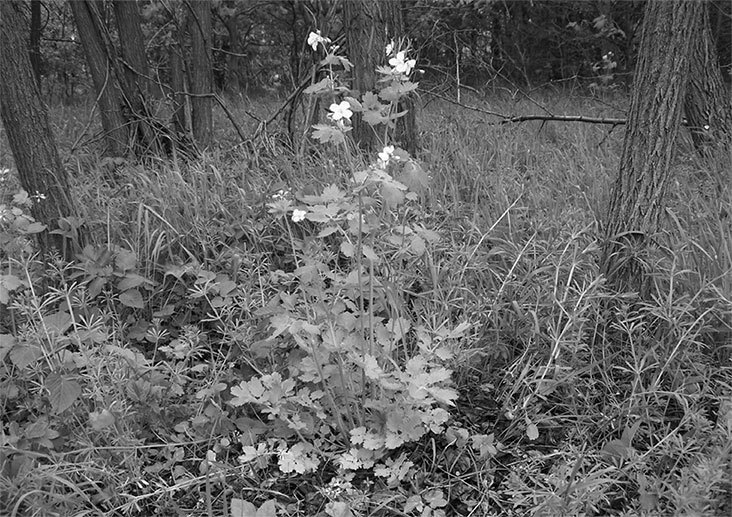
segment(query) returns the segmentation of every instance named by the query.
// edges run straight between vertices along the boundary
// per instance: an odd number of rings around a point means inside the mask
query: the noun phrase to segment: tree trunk
[[[155,121],[147,105],[148,100],[154,96],[155,88],[150,76],[150,68],[145,50],[144,37],[141,27],[141,19],[136,1],[122,0],[114,0],[113,4],[118,31],[122,56],[122,69],[125,73],[118,75],[126,104],[130,111],[129,121],[133,142],[137,145],[136,152],[141,155],[148,154],[163,155],[167,153],[162,139],[168,137],[163,126]]]
[[[69,4],[72,10],[95,88],[99,99],[99,105],[105,140],[105,153],[114,156],[121,156],[125,154],[130,144],[130,130],[123,112],[124,103],[123,96],[114,68],[113,62],[109,54],[110,50],[105,39],[100,17],[98,0],[70,0]]]
[[[349,60],[354,64],[352,89],[356,91],[359,97],[365,93],[376,90],[378,77],[376,67],[385,65],[385,48],[389,42],[402,36],[404,31],[404,25],[400,2],[388,0],[345,0],[343,6],[343,16]],[[398,121],[396,135],[397,143],[412,153],[416,148],[416,128],[413,104],[405,99],[399,109],[409,109],[409,114]],[[359,146],[365,149],[375,150],[381,143],[375,131],[356,114],[353,118],[353,137]]]
[[[150,77],[150,69],[145,49],[145,41],[141,26],[141,19],[136,0],[113,0],[113,6],[119,35],[120,45],[124,68],[124,74],[127,81],[127,85],[133,88],[134,93],[139,94],[144,99],[149,99],[154,93],[155,89]]]
[[[172,91],[173,112],[172,117],[174,131],[178,139],[185,134],[189,139],[186,111],[185,78],[184,61],[180,54],[180,49],[175,45],[171,45],[169,49],[170,79],[170,84]]]
[[[213,129],[212,107],[213,103],[212,52],[212,33],[211,4],[210,0],[190,0],[189,30],[191,37],[191,66],[189,70],[192,114],[192,126],[193,134],[196,144],[202,149],[206,148],[211,142]]]
[[[39,243],[43,251],[56,248],[69,259],[72,250],[64,248],[63,236],[48,233],[58,228],[58,220],[73,214],[67,171],[63,168],[49,122],[46,106],[41,102],[39,89],[34,78],[22,31],[25,24],[22,13],[23,3],[19,1],[1,1],[0,6],[0,114],[15,162],[22,187],[32,196],[39,195],[43,197],[34,202],[30,212],[36,220],[46,225],[47,230],[39,235]]]
[[[648,297],[650,284],[646,274],[650,266],[646,260],[664,208],[664,199],[681,116],[681,110],[686,91],[690,66],[690,58],[695,38],[700,37],[703,5],[695,1],[649,0],[645,10],[638,61],[618,176],[612,191],[605,231],[606,238],[601,265],[609,283],[622,291],[638,291],[642,297]]]
[[[710,22],[709,2],[705,2],[701,36],[695,38],[692,51],[691,68],[684,105],[686,116],[694,145],[700,155],[709,157],[713,155],[729,158],[732,135],[732,102],[728,90],[723,81],[717,55],[716,46],[712,34]],[[729,172],[729,160],[727,160],[725,173]]]
[[[41,63],[40,44],[42,28],[41,23],[41,0],[31,0],[31,20],[29,38],[29,52],[31,65],[39,91],[41,91]]]
[[[228,49],[230,53],[226,55],[226,70],[225,87],[227,91],[234,93],[238,93],[245,84],[245,80],[243,68],[244,57],[243,59],[244,47],[239,26],[239,17],[234,2],[229,1],[226,6],[234,12],[223,20],[228,33],[229,44]]]

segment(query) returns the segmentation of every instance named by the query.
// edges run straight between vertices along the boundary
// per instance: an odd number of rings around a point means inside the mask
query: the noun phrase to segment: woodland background
[[[291,0],[8,0],[0,9],[0,515],[338,516],[361,515],[727,515],[732,509],[732,238],[731,149],[732,10],[723,1]]]

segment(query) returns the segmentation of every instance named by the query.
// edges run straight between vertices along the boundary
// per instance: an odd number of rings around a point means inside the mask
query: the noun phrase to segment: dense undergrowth
[[[172,516],[457,515],[728,515],[730,511],[732,428],[732,237],[730,189],[719,187],[713,165],[700,162],[684,139],[675,161],[665,229],[654,252],[642,257],[656,287],[651,301],[608,289],[597,267],[603,212],[622,146],[622,130],[593,125],[549,123],[490,125],[485,116],[424,95],[419,115],[422,149],[415,162],[405,157],[387,165],[343,147],[313,143],[295,152],[278,133],[265,133],[252,146],[238,143],[222,117],[217,147],[195,160],[134,162],[102,160],[80,145],[65,160],[72,171],[78,219],[86,231],[75,261],[41,261],[27,236],[26,204],[9,174],[3,178],[5,212],[2,247],[0,365],[0,515],[168,515]],[[534,96],[554,112],[616,116],[626,100],[620,94],[596,98],[576,92],[543,92]],[[70,149],[84,127],[88,110],[59,108],[54,115],[61,150]],[[509,113],[536,112],[536,104],[497,90],[470,101]],[[238,106],[244,122],[250,112],[269,108],[262,102]],[[12,166],[4,142],[0,166]]]

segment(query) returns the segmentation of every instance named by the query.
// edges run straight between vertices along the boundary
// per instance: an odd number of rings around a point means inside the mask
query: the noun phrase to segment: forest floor
[[[293,150],[284,131],[272,130],[243,145],[222,112],[217,114],[217,145],[198,159],[157,159],[142,163],[98,158],[88,138],[90,106],[53,108],[53,126],[72,179],[77,218],[87,234],[75,261],[40,261],[18,221],[26,207],[12,173],[1,177],[6,212],[0,226],[0,516],[434,516],[729,515],[732,511],[732,207],[729,171],[696,157],[688,135],[682,131],[668,189],[663,232],[654,237],[657,247],[635,257],[654,282],[651,298],[611,291],[598,270],[603,218],[623,145],[623,127],[557,122],[491,125],[491,117],[424,94],[417,117],[422,145],[416,162],[397,163],[399,184],[387,179],[352,181],[377,158],[314,142]],[[623,118],[628,99],[622,94],[535,91],[534,101],[499,90],[463,98],[461,102],[510,115],[546,113]],[[278,106],[276,102],[240,102],[232,109],[247,135]],[[0,142],[0,169],[13,168],[5,137]]]

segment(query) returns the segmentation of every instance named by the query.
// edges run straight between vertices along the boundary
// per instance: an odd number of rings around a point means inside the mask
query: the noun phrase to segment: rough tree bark
[[[45,198],[34,202],[31,211],[34,218],[47,226],[47,230],[39,235],[39,243],[43,251],[56,248],[69,258],[71,250],[64,248],[64,238],[60,235],[53,235],[48,232],[58,228],[58,220],[73,214],[68,177],[59,157],[55,140],[49,123],[47,110],[40,98],[40,92],[34,78],[23,34],[24,20],[21,12],[23,1],[1,1],[0,6],[0,114],[15,162],[22,187],[32,196],[39,194]]]
[[[39,90],[41,90],[41,61],[40,44],[42,28],[41,23],[41,0],[31,0],[30,9],[31,7],[31,20],[29,38],[29,52],[31,65]]]
[[[191,38],[191,65],[189,69],[189,82],[191,95],[192,125],[193,134],[196,144],[202,149],[206,148],[211,142],[213,131],[213,123],[212,108],[213,104],[212,37],[211,2],[207,0],[189,0],[190,11],[188,19]]]
[[[704,17],[701,34],[694,41],[691,62],[691,70],[684,105],[685,112],[694,145],[700,155],[707,157],[714,155],[729,158],[732,135],[732,100],[723,81],[710,22],[710,5],[707,0],[704,4]]]
[[[648,296],[650,284],[646,274],[646,256],[659,225],[664,206],[664,199],[670,172],[670,166],[680,122],[682,105],[686,92],[690,67],[690,58],[695,38],[700,37],[703,18],[703,6],[700,2],[649,0],[645,10],[638,61],[618,176],[612,191],[605,231],[606,240],[601,261],[602,270],[610,284],[622,291],[638,291],[642,297]]]
[[[130,129],[123,111],[124,103],[124,96],[119,84],[113,61],[110,57],[110,49],[106,40],[98,10],[100,6],[99,0],[70,0],[69,4],[72,10],[92,78],[99,100],[99,106],[105,140],[105,154],[116,156],[121,156],[125,154],[131,142],[130,135]]]
[[[343,16],[349,60],[354,64],[352,89],[361,94],[376,90],[378,77],[375,67],[384,65],[385,49],[390,40],[402,37],[404,33],[404,25],[400,2],[388,0],[346,0],[343,4]],[[417,149],[415,119],[413,104],[406,100],[399,110],[408,109],[408,115],[398,120],[396,136],[398,144],[412,153]],[[360,147],[372,150],[380,145],[378,137],[372,128],[358,116],[354,114],[352,136]]]
[[[155,89],[150,74],[150,69],[145,49],[145,41],[141,26],[141,18],[136,0],[114,0],[113,5],[119,37],[125,77],[128,85],[134,89],[136,94],[141,94],[144,99],[149,99],[154,93]]]

